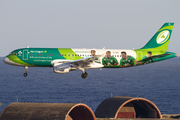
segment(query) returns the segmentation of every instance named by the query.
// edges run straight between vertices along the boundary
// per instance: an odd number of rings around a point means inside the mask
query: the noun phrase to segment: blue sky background
[[[179,37],[180,31],[180,0],[110,0],[73,0],[1,0],[0,3],[0,56],[2,57],[10,53],[12,50],[29,46],[31,47],[74,48],[98,48],[125,49],[142,48],[160,27],[166,22],[173,22],[175,23],[171,38],[168,49],[168,51],[174,52],[180,55],[180,41]]]

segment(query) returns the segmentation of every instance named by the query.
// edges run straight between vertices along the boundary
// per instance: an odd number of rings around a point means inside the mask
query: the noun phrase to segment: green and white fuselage
[[[23,49],[19,49],[15,50],[4,58],[4,61],[8,64],[18,66],[40,67],[53,67],[52,61],[72,61],[82,59],[90,56],[91,54],[91,50],[95,50],[97,55],[101,55],[106,53],[106,51],[111,51],[111,55],[115,57],[118,61],[119,62],[121,58],[121,53],[122,51],[126,51],[127,54],[130,55],[138,60],[141,60],[143,56],[145,56],[146,55],[148,51],[152,51],[152,50],[147,49],[149,50],[140,49],[136,50],[120,49],[80,49],[62,48],[21,48]],[[153,55],[158,55],[165,54],[166,52],[158,51],[153,51]],[[100,57],[100,63],[102,63],[102,58],[104,57]],[[169,53],[174,54],[174,58],[176,55],[175,53],[167,52]],[[105,66],[103,67],[107,67],[109,66]]]
[[[53,61],[72,61],[81,59],[86,58],[91,56],[91,50],[95,50],[97,55],[101,55],[106,53],[106,51],[111,51],[111,55],[115,57],[119,62],[121,58],[121,53],[122,51],[126,51],[128,55],[130,55],[136,58],[136,52],[133,50],[121,49],[123,50],[117,49],[80,49],[62,48],[21,48],[23,49],[18,49],[13,51],[10,55],[6,56],[7,58],[5,59],[9,59],[9,64],[19,66],[23,66],[42,67],[53,67],[52,64]],[[102,57],[99,58],[101,58],[100,60],[101,64]]]
[[[27,48],[17,49],[12,52],[3,59],[3,62],[7,64],[18,66],[31,67],[54,67],[54,72],[59,73],[65,73],[69,72],[69,70],[62,72],[60,72],[56,71],[57,67],[59,71],[61,68],[57,66],[61,66],[65,64],[66,68],[63,66],[63,70],[68,69],[68,65],[73,68],[72,63],[75,65],[74,69],[81,69],[85,74],[85,69],[98,68],[102,68],[102,67],[106,68],[113,67],[120,68],[119,65],[113,66],[106,66],[102,65],[102,59],[107,51],[111,51],[111,56],[115,57],[119,63],[121,58],[121,52],[124,51],[129,55],[133,57],[139,61],[145,56],[146,56],[148,51],[152,51],[152,56],[156,56],[158,55],[160,56],[153,60],[155,61],[159,61],[174,57],[176,57],[176,54],[171,52],[167,52],[167,50],[172,31],[174,23],[165,23],[156,33],[145,46],[140,49],[133,50],[123,49],[85,49],[63,48]],[[99,61],[100,62],[96,63],[90,60],[91,56],[91,50],[95,50],[96,51],[96,55],[102,55],[98,57]]]

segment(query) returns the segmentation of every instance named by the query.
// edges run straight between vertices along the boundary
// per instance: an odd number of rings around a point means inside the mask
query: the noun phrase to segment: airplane
[[[67,73],[71,71],[79,69],[83,71],[81,77],[85,79],[88,75],[86,72],[86,69],[105,68],[121,68],[120,65],[103,65],[102,63],[102,59],[105,55],[107,51],[111,51],[111,56],[115,57],[118,61],[120,61],[122,57],[121,56],[121,52],[124,51],[129,55],[133,57],[138,61],[141,62],[143,56],[146,56],[148,51],[151,51],[152,53],[153,62],[156,62],[164,60],[178,56],[176,55],[178,54],[171,52],[167,52],[167,50],[172,31],[174,24],[175,23],[164,23],[163,25],[148,42],[145,46],[139,49],[132,50],[128,49],[89,49],[61,48],[28,48],[30,47],[13,50],[10,54],[3,58],[3,62],[7,64],[17,66],[21,66],[25,68],[25,73],[23,74],[25,78],[27,75],[28,67],[53,67],[54,74],[55,73]],[[96,54],[97,55],[91,56],[91,50],[95,50]],[[137,64],[138,65],[136,66],[141,65],[143,64]]]

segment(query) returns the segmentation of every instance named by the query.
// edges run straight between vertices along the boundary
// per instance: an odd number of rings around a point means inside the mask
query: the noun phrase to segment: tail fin
[[[174,24],[175,23],[165,23],[155,34],[144,47],[140,48],[143,49],[150,49],[154,51],[158,51],[165,52],[167,51],[168,46],[172,31]]]

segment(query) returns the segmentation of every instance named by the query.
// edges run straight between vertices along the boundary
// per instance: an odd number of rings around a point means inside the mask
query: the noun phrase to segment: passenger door
[[[28,60],[28,50],[23,50],[23,60]]]

